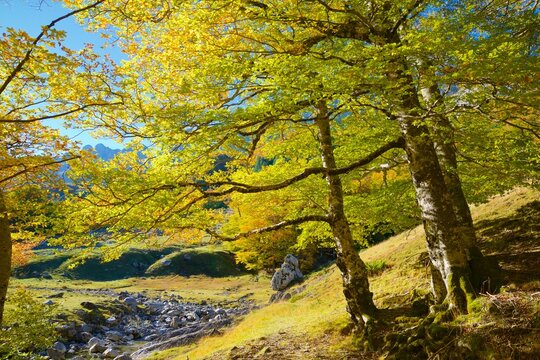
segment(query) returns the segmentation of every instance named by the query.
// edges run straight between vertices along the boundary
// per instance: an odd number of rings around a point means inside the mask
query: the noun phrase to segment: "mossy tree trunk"
[[[0,188],[0,325],[2,324],[4,311],[4,307],[6,300],[7,292],[11,271],[11,265],[12,247],[11,236],[9,226],[9,220],[3,191]]]
[[[462,183],[459,175],[454,136],[454,130],[448,117],[444,115],[439,115],[435,117],[431,130],[437,155],[440,163],[444,178],[451,201],[452,207],[457,221],[459,233],[465,248],[472,274],[471,279],[476,290],[492,290],[499,286],[500,271],[497,263],[486,260],[478,246],[476,234],[469,206],[462,188]],[[436,84],[422,90],[422,94],[425,101],[430,104],[434,102],[442,103],[444,99],[443,100],[438,87]]]
[[[426,236],[428,253],[432,266],[432,288],[437,301],[445,301],[451,308],[455,308],[463,313],[467,312],[467,306],[470,298],[474,297],[475,293],[471,280],[471,271],[467,257],[468,239],[460,235],[460,225],[454,212],[451,197],[447,187],[431,134],[426,124],[419,121],[418,111],[421,107],[413,80],[407,69],[406,61],[396,62],[398,70],[388,74],[390,79],[400,83],[412,85],[405,88],[399,98],[400,109],[397,115],[397,120],[404,138],[409,168],[416,194],[416,199],[421,211]]]
[[[328,216],[337,251],[337,265],[342,274],[343,290],[347,304],[347,310],[354,326],[359,330],[363,328],[367,320],[376,316],[377,309],[374,304],[370,290],[366,265],[361,259],[354,245],[353,237],[344,210],[342,184],[339,175],[334,175],[327,173],[325,177],[328,184],[328,201],[329,207]],[[318,111],[316,121],[319,131],[319,142],[321,149],[321,154],[324,168],[329,169],[337,168],[333,150],[329,117],[326,104],[322,102],[317,105]]]

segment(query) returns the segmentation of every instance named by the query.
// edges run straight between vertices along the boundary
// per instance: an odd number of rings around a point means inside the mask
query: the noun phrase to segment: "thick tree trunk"
[[[3,191],[0,188],[0,326],[2,323],[7,292],[11,271],[11,265],[12,247],[7,210]]]
[[[432,287],[435,297],[439,301],[444,300],[451,308],[456,308],[461,312],[467,312],[467,306],[470,298],[474,297],[474,289],[471,282],[471,272],[468,261],[467,254],[468,243],[466,239],[461,237],[459,224],[453,210],[451,197],[448,190],[431,135],[427,126],[417,122],[420,105],[412,77],[407,74],[407,66],[402,62],[402,70],[393,72],[388,76],[393,80],[412,85],[400,97],[400,110],[397,117],[406,145],[405,149],[408,157],[409,167],[415,189],[417,202],[421,210],[428,247],[428,252],[432,265]]]
[[[435,297],[440,300],[444,299],[452,306],[463,312],[467,312],[468,297],[474,296],[474,291],[470,279],[471,275],[466,252],[466,245],[460,236],[458,223],[454,214],[434,147],[426,127],[415,125],[411,119],[405,116],[399,119],[401,129],[406,142],[406,149],[411,174],[415,188],[417,201],[421,209],[428,246],[428,252],[431,262],[436,270],[432,276],[432,283]],[[446,293],[441,289],[440,282],[441,278],[445,285]]]
[[[480,291],[491,291],[498,287],[500,280],[500,271],[497,263],[487,260],[483,255],[477,244],[477,240],[472,217],[469,206],[462,188],[461,178],[459,177],[453,128],[449,119],[443,115],[438,115],[435,118],[431,131],[435,147],[440,164],[451,201],[453,210],[457,220],[459,232],[466,250],[467,257],[471,269],[472,275],[471,279],[475,288]],[[437,100],[440,104],[443,100],[437,85],[433,85],[422,89],[422,95],[426,102],[430,104]]]
[[[343,290],[347,303],[347,310],[356,329],[362,329],[367,320],[374,317],[377,311],[372,298],[372,294],[369,289],[367,269],[355,248],[352,234],[344,211],[342,183],[338,175],[327,174],[329,209],[329,220],[337,250],[337,265],[342,274]],[[323,164],[326,169],[332,169],[337,168],[334,156],[330,128],[330,123],[325,102],[318,105],[319,112],[316,120],[319,130],[319,139]]]

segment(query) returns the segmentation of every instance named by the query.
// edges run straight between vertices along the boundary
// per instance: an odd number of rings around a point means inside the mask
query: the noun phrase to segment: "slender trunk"
[[[367,320],[375,316],[377,310],[373,302],[372,294],[369,289],[367,269],[355,248],[352,234],[344,211],[342,183],[338,175],[327,174],[326,179],[328,186],[329,220],[337,250],[337,265],[342,274],[343,290],[347,303],[347,310],[355,327],[361,330]],[[326,169],[332,169],[337,168],[333,151],[329,117],[325,103],[321,102],[318,107],[317,125],[319,129],[319,139],[323,164]]]
[[[8,215],[3,192],[0,188],[0,326],[2,323],[7,292],[11,271],[11,263],[12,247]]]
[[[459,177],[454,136],[454,131],[450,121],[445,115],[437,115],[431,130],[437,154],[451,201],[453,210],[458,224],[458,228],[464,245],[466,249],[467,257],[471,269],[473,286],[478,290],[483,291],[495,289],[498,285],[500,274],[499,268],[497,263],[488,261],[483,255],[478,246],[473,221],[468,203],[464,194],[460,177]],[[423,88],[421,92],[424,98],[427,103],[442,102],[443,100],[436,84],[430,87]]]

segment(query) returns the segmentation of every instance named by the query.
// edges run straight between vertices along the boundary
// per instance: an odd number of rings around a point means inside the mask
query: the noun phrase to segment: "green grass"
[[[309,276],[305,282],[306,290],[291,301],[269,305],[249,314],[235,326],[227,330],[223,335],[206,338],[194,344],[165,351],[153,355],[152,359],[181,359],[226,358],[233,348],[246,347],[259,341],[268,341],[276,334],[280,334],[294,343],[294,339],[301,339],[303,345],[308,344],[312,348],[327,347],[332,343],[335,348],[350,347],[353,341],[351,337],[339,334],[339,329],[347,324],[347,315],[345,311],[345,300],[342,294],[340,274],[336,267],[332,266]],[[376,276],[371,276],[370,282],[375,301],[379,308],[398,307],[410,302],[415,298],[429,291],[428,270],[425,266],[425,241],[422,227],[418,226],[361,252],[362,259],[374,269],[378,269]],[[477,222],[509,216],[522,206],[540,197],[540,192],[524,189],[517,189],[507,194],[495,197],[488,203],[472,207],[473,216]],[[484,303],[479,299],[472,307],[483,308]],[[472,323],[476,315],[471,314]],[[291,346],[291,351],[297,350]]]
[[[233,255],[216,246],[209,246],[181,249],[177,247],[153,248],[149,249],[133,247],[128,250],[118,258],[104,263],[96,250],[82,260],[78,257],[80,250],[43,249],[35,251],[35,255],[29,263],[14,269],[14,275],[18,278],[26,278],[37,277],[44,273],[48,273],[56,277],[63,277],[76,280],[80,279],[95,281],[110,281],[145,276],[179,275],[183,276],[204,275],[215,277],[227,277],[245,274],[235,263]],[[164,260],[170,261],[170,266],[164,266]]]
[[[213,249],[201,248],[187,249],[174,252],[153,263],[146,271],[146,275],[153,276],[172,275],[176,274],[184,276],[203,275],[214,277],[228,277],[241,275],[243,272],[235,263],[233,255],[227,252]]]

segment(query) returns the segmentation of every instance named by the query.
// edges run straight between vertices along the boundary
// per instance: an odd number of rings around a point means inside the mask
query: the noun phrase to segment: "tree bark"
[[[418,111],[420,104],[412,76],[408,74],[406,62],[396,63],[400,69],[388,74],[389,78],[399,83],[410,84],[399,97],[399,109],[397,118],[402,134],[405,140],[405,148],[409,164],[409,168],[415,189],[417,202],[420,207],[426,235],[428,253],[432,266],[432,289],[436,299],[445,302],[452,308],[457,308],[461,313],[466,313],[469,300],[475,296],[471,280],[471,272],[467,256],[468,241],[460,235],[460,227],[452,205],[451,197],[445,182],[444,176],[430,132],[427,126],[419,121]]]
[[[11,236],[9,226],[9,220],[3,191],[0,188],[0,325],[2,324],[4,311],[4,307],[6,299],[8,286],[11,273],[11,265],[12,247]]]
[[[458,171],[458,166],[456,154],[456,147],[454,137],[454,131],[450,121],[446,115],[436,115],[431,130],[437,155],[441,166],[445,183],[447,187],[453,209],[458,225],[458,229],[465,247],[467,257],[472,274],[471,280],[475,289],[479,291],[491,291],[496,289],[500,284],[500,269],[496,261],[490,261],[484,257],[478,246],[474,225],[469,206],[464,193]],[[436,101],[441,103],[443,99],[437,84],[421,89],[422,95],[427,104],[431,104]]]
[[[377,310],[373,302],[372,295],[369,289],[367,269],[355,248],[352,234],[344,211],[342,183],[338,175],[327,173],[325,177],[328,184],[329,223],[332,231],[337,251],[337,265],[342,274],[343,290],[347,303],[347,310],[355,328],[362,329],[367,321],[376,316]],[[319,129],[319,138],[323,167],[330,170],[337,168],[333,150],[329,118],[325,102],[320,102],[318,106],[318,111],[316,122]]]

